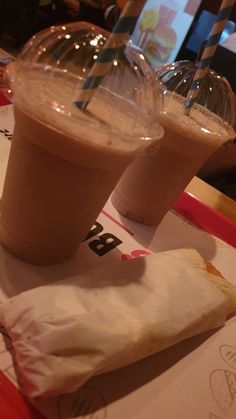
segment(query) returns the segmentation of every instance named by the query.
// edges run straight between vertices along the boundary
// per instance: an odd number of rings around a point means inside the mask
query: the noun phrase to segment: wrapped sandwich
[[[219,273],[206,263],[196,250],[178,249],[99,268],[88,273],[27,291],[9,300],[0,307],[0,318],[12,340],[23,390],[29,397],[48,397],[76,390],[92,376],[125,366],[146,357],[185,339],[205,331],[223,326],[228,315],[236,311],[236,294],[235,287],[221,277]]]

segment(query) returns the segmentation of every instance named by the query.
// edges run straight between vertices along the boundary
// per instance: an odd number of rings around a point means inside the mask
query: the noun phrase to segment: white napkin
[[[76,390],[92,376],[104,372],[127,365],[163,349],[191,336],[223,325],[227,316],[228,299],[209,279],[212,275],[207,273],[203,259],[196,251],[178,249],[99,268],[88,273],[84,274],[24,292],[0,306],[0,319],[11,337],[24,391],[31,397],[48,397]]]

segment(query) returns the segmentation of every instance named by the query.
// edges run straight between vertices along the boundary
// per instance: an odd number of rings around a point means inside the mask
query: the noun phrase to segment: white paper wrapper
[[[212,276],[206,272],[203,258],[194,250],[174,250],[109,266],[105,266],[82,275],[30,290],[15,297],[0,306],[0,317],[13,342],[20,375],[24,391],[31,397],[47,397],[76,390],[93,375],[121,367],[150,355],[191,336],[223,325],[226,319],[228,307],[228,298],[208,279]]]

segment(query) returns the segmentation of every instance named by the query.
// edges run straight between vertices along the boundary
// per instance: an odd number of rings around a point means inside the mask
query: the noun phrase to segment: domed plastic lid
[[[236,106],[235,97],[228,81],[209,68],[206,75],[202,83],[197,97],[190,112],[190,116],[194,114],[194,109],[209,110],[205,114],[206,116],[205,121],[206,125],[205,129],[211,132],[217,131],[217,121],[225,124],[225,127],[230,129],[230,136],[235,137],[235,131],[229,127],[235,128],[236,119]],[[182,105],[184,105],[184,101],[187,96],[197,68],[197,64],[189,61],[178,61],[174,63],[165,65],[156,70],[156,75],[160,79],[164,86],[164,107],[168,106],[168,101],[173,99],[173,95],[177,95],[176,97],[182,97]],[[208,125],[207,118],[208,114],[215,117],[216,124]],[[184,114],[184,106],[181,106],[182,111]]]
[[[162,92],[160,86],[155,81],[154,74],[147,63],[142,53],[129,42],[126,48],[121,50],[118,58],[113,60],[111,67],[96,90],[94,95],[85,112],[81,112],[74,103],[79,99],[81,88],[105,43],[110,33],[86,23],[74,23],[63,26],[52,27],[41,32],[30,39],[17,59],[10,77],[16,105],[30,112],[34,112],[39,119],[43,119],[60,129],[74,134],[81,124],[93,129],[93,133],[109,132],[111,143],[116,136],[128,143],[137,145],[138,140],[157,140],[162,134],[162,129],[158,122],[158,114],[162,105]]]

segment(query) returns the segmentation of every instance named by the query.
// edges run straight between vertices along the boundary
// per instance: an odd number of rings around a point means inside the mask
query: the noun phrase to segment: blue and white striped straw
[[[124,46],[129,36],[133,31],[135,27],[137,19],[145,3],[145,0],[129,0],[120,16],[120,17],[113,30],[106,42],[96,61],[82,87],[81,94],[75,104],[80,110],[85,110],[96,90],[109,70],[114,60],[120,51]]]
[[[184,105],[186,115],[189,115],[191,109],[197,97],[201,87],[202,82],[205,76],[213,58],[225,25],[228,20],[236,0],[223,0],[217,17],[212,29],[208,40],[201,57],[199,64],[189,91],[186,99]]]

